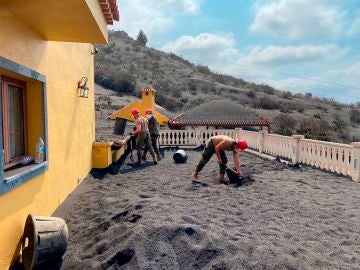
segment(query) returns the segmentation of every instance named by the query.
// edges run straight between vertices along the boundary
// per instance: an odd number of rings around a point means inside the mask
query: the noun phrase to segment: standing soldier
[[[131,114],[132,114],[135,120],[135,126],[136,128],[134,132],[134,135],[136,135],[136,145],[138,161],[137,160],[137,165],[141,165],[141,151],[144,144],[148,149],[149,149],[150,153],[153,158],[154,162],[154,166],[155,164],[156,166],[157,162],[154,150],[151,144],[151,140],[148,125],[148,120],[145,118],[140,116],[139,111],[137,108],[135,108],[131,110]]]
[[[159,123],[153,114],[151,109],[147,109],[145,112],[147,119],[149,123],[148,126],[151,138],[152,146],[157,157],[157,161],[159,161],[162,159],[161,158],[159,150],[158,139],[160,135],[160,125]],[[146,160],[146,157],[148,149],[146,145],[142,156],[143,161],[144,160]]]

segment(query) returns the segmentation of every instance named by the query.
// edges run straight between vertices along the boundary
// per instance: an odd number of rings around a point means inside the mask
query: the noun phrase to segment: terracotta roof
[[[112,25],[114,21],[119,21],[119,10],[115,0],[98,0],[100,5],[105,19],[107,23],[108,24]]]
[[[239,104],[229,100],[224,99],[222,100],[217,100],[204,103],[185,112],[168,121],[170,127],[191,126],[226,126],[230,127],[249,126],[269,126],[271,122],[267,119],[261,116],[256,114],[256,112],[252,110],[246,109]]]

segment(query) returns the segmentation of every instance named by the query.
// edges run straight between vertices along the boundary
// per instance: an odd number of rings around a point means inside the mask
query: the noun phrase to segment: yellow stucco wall
[[[92,143],[95,137],[95,121],[93,75],[93,57],[90,53],[93,45],[84,43],[49,42],[44,40],[28,26],[24,24],[10,13],[0,8],[1,31],[0,36],[0,55],[8,59],[38,72],[46,76],[48,122],[49,168],[46,172],[31,180],[0,196],[0,269],[7,269],[11,261],[21,236],[26,217],[29,213],[37,215],[51,215],[54,211],[77,186],[82,179],[86,177],[91,168],[91,161]],[[83,76],[87,76],[89,80],[90,94],[88,99],[78,97],[77,82]],[[38,129],[35,124],[39,119],[30,117],[28,120],[35,130],[29,135],[30,149],[38,137]],[[28,82],[28,89],[33,94],[32,98],[36,101],[36,96],[40,97],[40,85],[34,82]],[[40,104],[30,103],[27,108],[35,114],[40,109]]]

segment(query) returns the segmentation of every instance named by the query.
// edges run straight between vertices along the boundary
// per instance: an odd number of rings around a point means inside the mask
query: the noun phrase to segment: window
[[[0,56],[0,195],[31,179],[47,170],[48,166],[47,121],[46,94],[46,80],[45,76],[35,71]],[[44,139],[45,145],[45,161],[39,164],[34,162],[24,165],[21,161],[27,156],[35,157],[36,151],[36,143],[40,137]]]
[[[26,101],[25,97],[26,93],[26,83],[21,81],[2,76],[1,79],[2,83],[1,87],[2,113],[3,132],[2,136],[3,140],[4,158],[4,168],[6,169],[19,164],[20,160],[26,155],[27,151],[26,121]]]

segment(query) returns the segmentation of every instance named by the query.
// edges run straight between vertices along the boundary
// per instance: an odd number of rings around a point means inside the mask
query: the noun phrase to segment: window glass
[[[9,103],[9,120],[10,132],[9,136],[10,146],[10,159],[14,159],[23,155],[25,155],[24,124],[23,91],[23,89],[19,87],[9,85],[8,89]]]

